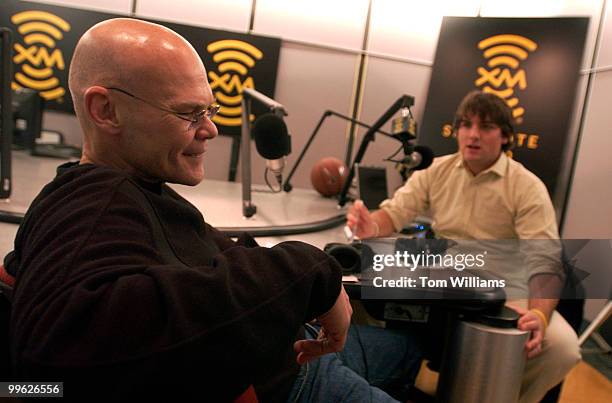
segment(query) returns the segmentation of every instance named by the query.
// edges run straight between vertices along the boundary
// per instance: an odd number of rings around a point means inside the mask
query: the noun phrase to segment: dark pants
[[[384,391],[396,391],[404,389],[413,384],[421,364],[421,352],[416,337],[411,333],[368,326],[353,325],[350,329],[344,350],[340,353],[328,354],[302,366],[287,402],[323,402],[327,403],[344,402],[366,403],[371,402],[398,402]],[[307,326],[306,337],[316,339],[316,329]]]

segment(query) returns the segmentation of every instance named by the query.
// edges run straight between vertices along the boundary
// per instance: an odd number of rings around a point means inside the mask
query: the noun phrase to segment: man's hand
[[[345,344],[350,324],[352,313],[352,308],[343,286],[340,293],[336,301],[333,306],[329,311],[317,318],[322,327],[316,340],[300,340],[294,343],[294,350],[298,353],[297,358],[298,364],[303,364],[325,354],[341,351]]]
[[[362,200],[357,200],[349,209],[347,213],[347,225],[351,230],[355,236],[364,239],[375,237],[379,235],[379,230],[378,223],[375,222],[372,215],[364,204]]]
[[[531,332],[530,337],[525,346],[528,358],[532,358],[538,355],[542,352],[542,343],[545,332],[545,325],[539,315],[535,313],[516,306],[512,306],[512,309],[516,310],[521,316],[518,322],[518,329]]]

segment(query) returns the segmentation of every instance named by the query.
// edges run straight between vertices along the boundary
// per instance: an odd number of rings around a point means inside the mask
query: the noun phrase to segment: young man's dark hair
[[[470,115],[475,115],[479,117],[481,121],[490,121],[498,125],[502,131],[502,136],[508,139],[507,143],[502,145],[502,150],[505,151],[512,149],[514,142],[514,129],[512,123],[512,112],[503,99],[493,94],[476,90],[467,94],[463,99],[457,109],[455,115],[453,127],[455,131],[458,129],[461,121]]]

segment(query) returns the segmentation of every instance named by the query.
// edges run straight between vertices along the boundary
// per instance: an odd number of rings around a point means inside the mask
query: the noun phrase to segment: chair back
[[[0,379],[5,380],[10,380],[10,364],[9,341],[9,331],[11,304],[12,291],[14,283],[14,278],[7,273],[3,265],[0,265]]]

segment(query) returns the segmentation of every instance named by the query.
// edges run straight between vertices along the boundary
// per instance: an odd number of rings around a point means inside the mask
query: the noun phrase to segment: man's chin
[[[203,171],[200,173],[193,173],[189,175],[181,175],[171,179],[167,182],[183,185],[190,186],[195,186],[199,184],[204,178],[204,173]]]
[[[477,151],[464,151],[462,154],[463,159],[467,161],[475,161],[480,159],[481,157],[479,152]]]
[[[179,183],[183,185],[191,186],[195,186],[202,182],[202,181],[204,178],[202,174],[201,176],[193,177],[186,178],[180,182]]]

